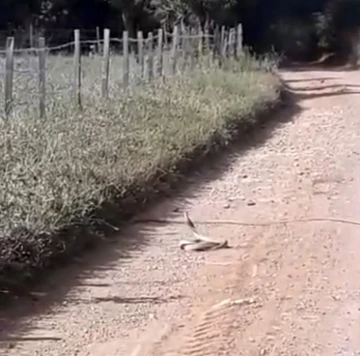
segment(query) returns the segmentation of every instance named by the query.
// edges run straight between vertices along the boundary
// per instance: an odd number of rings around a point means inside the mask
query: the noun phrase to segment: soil
[[[233,248],[208,252],[184,252],[178,248],[179,239],[189,237],[190,232],[184,224],[166,224],[144,223],[130,226],[116,242],[110,242],[100,251],[88,255],[59,271],[37,291],[39,296],[37,301],[26,299],[17,302],[14,307],[0,313],[0,354],[11,356],[19,355],[64,356],[126,356],[287,355],[360,355],[360,262],[360,226],[329,221],[318,221],[255,226],[216,224],[198,225],[200,232],[218,239],[228,239]],[[176,197],[163,202],[143,215],[147,218],[169,218],[182,220],[183,211],[188,211],[192,220],[234,220],[257,223],[304,218],[343,218],[360,222],[358,204],[360,185],[360,73],[341,69],[298,69],[280,72],[298,99],[298,109],[288,108],[274,121],[265,125],[259,133],[252,135],[210,165],[193,175],[187,189]]]

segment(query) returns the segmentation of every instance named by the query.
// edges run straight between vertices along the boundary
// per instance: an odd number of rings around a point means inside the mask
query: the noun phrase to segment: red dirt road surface
[[[11,356],[204,356],[208,355],[253,356],[360,355],[360,226],[324,220],[323,221],[251,226],[218,224],[197,225],[201,233],[220,239],[227,238],[233,249],[204,252],[184,252],[178,248],[178,241],[191,235],[184,224],[139,224],[129,227],[120,240],[60,271],[42,289],[47,292],[36,302],[25,301],[0,315],[0,354]],[[259,223],[306,218],[337,218],[360,221],[360,73],[351,71],[310,69],[281,73],[299,99],[298,110],[288,108],[273,122],[214,162],[211,167],[194,174],[187,189],[178,197],[164,202],[147,213],[145,218],[182,219],[183,212],[188,211],[192,220],[232,220]]]

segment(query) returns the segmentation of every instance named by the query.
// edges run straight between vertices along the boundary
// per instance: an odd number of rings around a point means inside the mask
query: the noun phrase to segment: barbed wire
[[[65,100],[73,100],[76,85],[83,90],[84,97],[101,96],[104,65],[103,67],[104,56],[102,52],[105,42],[103,37],[95,39],[84,39],[79,41],[80,48],[86,53],[89,45],[89,56],[85,55],[81,65],[81,71],[82,75],[81,84],[76,84],[72,63],[72,52],[76,44],[74,40],[54,46],[19,48],[14,49],[13,82],[13,94],[12,101],[14,106],[20,106],[18,114],[24,110],[36,109],[40,99],[50,105]],[[174,41],[165,39],[168,35],[173,38],[173,34],[163,30],[164,41],[162,42],[163,48],[159,53],[156,49],[160,41],[161,31],[156,32],[141,39],[137,38],[128,38],[130,52],[131,45],[142,43],[144,47],[143,58],[145,62],[139,62],[139,58],[129,55],[130,63],[125,68],[123,63],[123,52],[124,38],[114,36],[109,38],[112,60],[108,76],[113,79],[107,83],[108,89],[117,94],[119,86],[123,88],[124,68],[128,72],[127,86],[134,86],[151,80],[149,65],[151,66],[152,78],[157,74],[158,63],[160,63],[161,75],[168,78],[176,77],[180,74],[186,75],[191,72],[199,54],[207,53],[208,49],[214,50],[213,40],[210,47],[206,40],[215,38],[214,34],[202,33],[179,33],[178,57],[179,61],[172,70],[172,61],[169,49]],[[6,74],[5,61],[6,50],[0,50],[0,106],[5,105],[2,101],[7,85],[3,80]],[[39,66],[39,55],[42,50],[48,58],[45,62],[46,88],[41,91],[39,87],[40,75],[42,70]],[[237,43],[236,37],[227,34],[222,48],[228,53],[232,52],[228,50]],[[149,39],[155,41],[152,61],[148,53]],[[162,57],[162,62],[157,60],[160,53]],[[64,53],[69,55],[60,55]]]
[[[197,39],[204,38],[202,39],[210,38],[215,38],[215,36],[210,34],[198,34],[192,35],[187,34],[183,35],[179,35],[179,39]],[[45,51],[54,51],[68,48],[75,45],[75,41],[72,41],[58,45],[49,47],[45,47]],[[31,52],[36,53],[43,49],[37,47],[30,47],[26,48],[14,48],[14,54],[19,54]],[[79,45],[87,45],[85,44],[92,45],[90,44],[103,45],[104,43],[104,39],[96,39],[92,40],[81,40]],[[129,43],[137,43],[140,41],[145,42],[149,40],[149,36],[140,40],[137,38],[128,38]],[[123,44],[123,38],[111,37],[109,42],[113,42]],[[159,34],[157,34],[152,37],[154,41],[159,40]],[[6,55],[6,49],[0,49],[0,54]],[[163,33],[167,36],[173,36],[173,34],[166,31]]]

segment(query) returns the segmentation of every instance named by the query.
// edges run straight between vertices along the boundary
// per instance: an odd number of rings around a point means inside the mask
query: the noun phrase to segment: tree
[[[111,6],[117,10],[120,15],[125,29],[128,31],[130,38],[136,38],[136,33],[140,28],[141,20],[146,16],[150,17],[154,13],[154,9],[152,6],[151,0],[107,0]]]

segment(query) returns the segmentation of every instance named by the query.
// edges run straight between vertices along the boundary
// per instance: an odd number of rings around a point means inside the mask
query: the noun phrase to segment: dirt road
[[[287,355],[360,355],[360,226],[323,221],[264,226],[200,225],[201,231],[215,237],[228,239],[233,249],[202,253],[186,253],[177,248],[178,241],[189,233],[185,226],[176,224],[162,226],[151,224],[136,225],[127,229],[121,244],[112,243],[97,255],[88,257],[59,272],[44,289],[51,292],[34,303],[28,302],[1,317],[0,353],[5,355],[78,356],[126,356]],[[309,217],[337,217],[360,221],[359,197],[360,187],[360,72],[308,70],[282,73],[297,95],[300,107],[296,113],[289,109],[279,118],[280,123],[267,125],[260,134],[250,138],[247,150],[236,148],[219,162],[194,176],[192,185],[176,199],[164,203],[147,213],[146,217],[181,218],[186,209],[194,220],[223,219],[258,222]],[[213,307],[228,298],[230,302]]]

